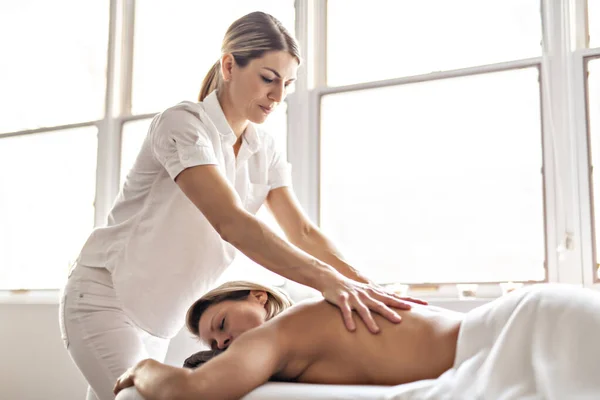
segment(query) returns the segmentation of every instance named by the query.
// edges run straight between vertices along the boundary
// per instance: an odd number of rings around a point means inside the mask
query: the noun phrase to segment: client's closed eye
[[[219,328],[221,332],[222,330],[223,332],[225,323],[225,318],[223,318]]]

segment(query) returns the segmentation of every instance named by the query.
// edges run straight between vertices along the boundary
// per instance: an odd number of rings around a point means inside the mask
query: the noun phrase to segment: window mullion
[[[594,254],[594,239],[592,233],[593,226],[592,207],[592,199],[590,187],[591,177],[590,165],[591,165],[588,136],[589,122],[587,112],[587,73],[586,50],[589,44],[587,9],[587,0],[572,0],[572,9],[573,37],[572,44],[574,48],[571,54],[571,86],[572,100],[570,104],[572,115],[572,129],[571,133],[574,144],[573,153],[577,187],[575,193],[576,228],[580,238],[580,246],[576,249],[580,251],[581,264],[584,284],[588,287],[597,284]]]
[[[542,117],[544,129],[544,164],[547,206],[547,222],[548,266],[550,280],[564,283],[581,284],[583,280],[580,227],[578,216],[576,162],[574,137],[576,126],[573,104],[577,95],[574,88],[572,51],[578,41],[573,18],[576,14],[570,2],[557,2],[550,0],[542,0],[542,10],[544,53],[542,67]]]

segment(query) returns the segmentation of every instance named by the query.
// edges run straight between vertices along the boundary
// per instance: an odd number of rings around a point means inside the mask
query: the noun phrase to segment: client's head
[[[189,308],[186,319],[188,330],[207,344],[213,349],[225,349],[238,337],[244,332],[259,326],[292,305],[292,301],[284,292],[274,288],[247,281],[230,281],[210,291],[200,298]]]

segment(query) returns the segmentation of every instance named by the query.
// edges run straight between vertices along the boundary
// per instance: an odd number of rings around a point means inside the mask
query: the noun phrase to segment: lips
[[[273,111],[274,107],[268,107],[260,106],[259,104],[259,106],[263,111],[265,114],[269,114]]]

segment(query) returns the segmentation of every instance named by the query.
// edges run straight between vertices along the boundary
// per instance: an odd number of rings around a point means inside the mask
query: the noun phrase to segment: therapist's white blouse
[[[291,185],[290,167],[284,157],[278,153],[272,137],[250,122],[245,132],[237,159],[232,151],[236,137],[228,124],[214,91],[201,103],[183,102],[157,115],[153,120],[139,154],[124,184],[108,217],[106,226],[95,229],[85,244],[78,259],[78,264],[95,267],[105,267],[112,273],[115,289],[124,309],[140,327],[157,336],[167,338],[174,336],[183,325],[187,308],[211,287],[234,258],[236,250],[221,238],[203,215],[183,193],[173,180],[185,168],[208,164],[218,165],[222,173],[235,189],[248,212],[256,213],[265,200],[269,190]]]

